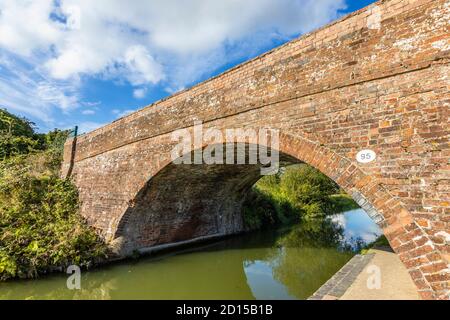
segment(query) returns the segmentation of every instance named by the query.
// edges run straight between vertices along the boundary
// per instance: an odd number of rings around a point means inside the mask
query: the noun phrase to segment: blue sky
[[[68,128],[78,125],[82,132],[89,131],[160,99],[206,79],[340,17],[374,2],[373,0],[188,0],[135,0],[131,1],[113,0],[0,0],[0,107],[30,119],[37,124],[39,131],[45,132],[54,128]]]

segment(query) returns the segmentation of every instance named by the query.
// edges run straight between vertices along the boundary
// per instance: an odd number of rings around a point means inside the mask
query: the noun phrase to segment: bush
[[[319,171],[308,165],[304,164],[287,167],[284,173],[264,177],[255,185],[251,194],[244,204],[244,221],[249,229],[259,228],[263,225],[278,223],[291,223],[309,219],[322,219],[329,215],[359,207],[350,197],[342,192],[337,184]]]
[[[300,248],[304,247],[339,248],[345,251],[351,251],[345,242],[343,242],[343,228],[340,226],[334,223],[329,219],[309,219],[302,222],[293,228],[289,234],[278,241],[278,246],[283,247],[287,247]]]
[[[9,113],[5,110],[0,109],[0,160],[8,158],[12,156],[29,153],[35,150],[41,149],[42,147],[41,139],[35,133],[33,128],[34,124],[28,120],[20,118]]]
[[[384,235],[380,235],[376,240],[371,243],[367,244],[363,244],[360,248],[360,253],[363,254],[367,254],[370,249],[375,248],[379,248],[386,247],[390,248],[391,247],[389,242],[385,236]]]
[[[63,145],[68,133],[64,131],[57,130],[45,135],[35,134],[29,122],[16,117],[8,118],[8,122],[4,120],[7,116],[3,110],[1,114],[0,129],[10,135],[11,150],[2,154],[3,161],[0,161],[0,281],[17,277],[24,278],[35,277],[40,274],[73,264],[87,267],[97,260],[106,257],[106,246],[92,229],[88,227],[78,212],[79,207],[77,190],[70,181],[58,178],[62,155]],[[25,148],[23,144],[13,144],[21,138],[32,142]]]
[[[25,173],[21,178],[17,179],[10,184],[1,183],[0,192],[0,279],[4,280],[13,277],[34,277],[55,267],[66,266],[72,264],[88,267],[93,259],[103,257],[105,253],[103,245],[94,232],[87,227],[78,212],[78,196],[77,191],[70,181],[60,179],[52,175],[36,177]]]
[[[15,116],[5,110],[0,109],[0,161],[19,155],[25,155],[46,150],[49,150],[61,152],[65,141],[68,137],[69,131],[60,130],[56,129],[46,134],[39,134],[34,131],[34,123],[26,119]]]
[[[34,128],[34,123],[24,118],[18,117],[10,113],[3,109],[0,109],[0,133],[9,135],[13,136],[32,137],[35,135]]]
[[[260,229],[265,226],[281,223],[280,217],[275,214],[276,209],[270,200],[266,198],[263,194],[255,190],[246,199],[244,203],[243,209],[243,213],[244,223],[248,229],[253,230]]]

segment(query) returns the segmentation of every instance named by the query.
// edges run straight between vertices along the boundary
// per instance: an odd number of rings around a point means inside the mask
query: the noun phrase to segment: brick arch
[[[281,133],[279,149],[281,156],[281,161],[288,163],[306,163],[316,168],[333,180],[355,199],[355,200],[382,229],[392,246],[410,272],[423,297],[435,297],[429,282],[422,274],[418,274],[418,267],[430,265],[430,258],[434,259],[434,263],[445,266],[445,262],[435,248],[424,249],[423,244],[432,243],[427,234],[414,220],[412,216],[404,206],[399,199],[389,193],[377,177],[363,173],[363,167],[351,159],[342,156],[320,144],[297,135]],[[197,235],[193,232],[202,222],[195,219],[195,214],[205,210],[213,211],[218,202],[206,207],[192,206],[188,209],[193,211],[188,220],[184,220],[178,228],[173,220],[167,222],[175,224],[169,229],[162,230],[147,222],[133,220],[133,215],[153,201],[169,204],[169,211],[171,203],[170,198],[152,198],[149,194],[162,187],[157,184],[171,181],[176,184],[180,184],[180,179],[192,179],[192,175],[196,175],[207,167],[203,166],[193,171],[188,171],[186,177],[180,177],[184,165],[176,166],[182,170],[175,173],[169,157],[162,157],[166,160],[160,162],[158,168],[142,189],[137,193],[128,210],[124,212],[118,221],[114,236],[116,244],[123,254],[128,254],[135,249],[141,249],[145,251],[145,247],[157,246],[196,238],[203,239],[216,236],[216,234],[208,234],[208,229]],[[245,165],[230,171],[219,171],[211,174],[217,174],[223,184],[215,190],[209,185],[204,189],[200,189],[200,193],[210,190],[204,197],[213,197],[223,189],[231,188],[233,183],[237,183],[235,178],[244,180],[243,186],[237,190],[241,192],[249,189],[260,178],[258,166]],[[130,242],[125,238],[131,235],[126,232],[131,220],[133,224],[143,226],[138,232],[148,232],[153,236],[152,241],[146,242],[145,235],[135,235],[139,239],[144,239],[142,243]],[[240,232],[242,225],[238,223],[237,228],[223,231],[218,236]],[[227,197],[232,198],[238,206],[242,204],[238,201],[242,199],[230,192]],[[193,183],[203,183],[210,173],[206,172]],[[166,207],[160,207],[155,208],[165,215],[169,214]],[[188,184],[181,185],[177,192],[185,189]],[[225,222],[232,226],[236,223],[229,219]],[[159,239],[153,243],[155,235],[157,229]],[[245,143],[248,141],[238,139],[237,143]],[[189,191],[187,197],[195,198]],[[173,180],[177,175],[179,180]],[[131,233],[137,231],[131,228]],[[154,219],[161,219],[160,215]],[[222,197],[217,201],[223,201]],[[238,219],[237,216],[230,217]]]
[[[127,247],[127,239],[123,239],[125,235],[127,227],[135,212],[141,210],[135,208],[143,202],[149,201],[148,194],[159,187],[159,182],[165,184],[167,180],[172,180],[177,188],[180,181],[180,176],[184,175],[184,179],[185,185],[181,185],[174,193],[182,193],[184,188],[188,188],[194,184],[205,184],[204,178],[215,176],[216,182],[222,184],[220,192],[228,187],[233,188],[234,184],[240,185],[237,191],[244,192],[248,191],[261,178],[259,165],[175,165],[172,163],[170,151],[160,157],[162,159],[154,168],[151,174],[142,185],[138,192],[136,192],[129,203],[128,209],[116,220],[113,234],[111,238],[115,243],[119,237],[121,243],[113,245],[118,247],[119,254],[127,253],[136,248],[136,243],[122,251],[124,246]],[[280,150],[281,154],[280,159],[282,163],[289,164],[299,163],[299,160]],[[166,242],[173,242],[187,240],[193,237],[192,233],[180,238],[176,234],[171,238],[166,240]],[[240,223],[235,230],[221,232],[220,236],[244,231]],[[203,188],[210,193],[202,195],[205,197],[211,197],[210,192],[217,191],[210,185]],[[246,144],[248,147],[248,142],[245,138],[237,137],[235,141],[238,144]],[[245,199],[239,195],[234,201],[238,202]],[[169,203],[169,199],[160,200],[159,198],[158,203],[164,202]],[[200,149],[204,149],[210,145],[203,143]],[[192,198],[193,194],[189,194],[183,198]],[[194,177],[201,175],[200,179],[194,181]],[[196,150],[192,144],[191,148],[194,154]],[[236,179],[230,181],[230,175]],[[162,244],[159,242],[150,245],[157,245]],[[209,210],[214,211],[214,208],[208,207]],[[202,235],[201,238],[209,237],[206,235]],[[158,208],[162,211],[168,208]],[[199,210],[198,206],[192,210]]]

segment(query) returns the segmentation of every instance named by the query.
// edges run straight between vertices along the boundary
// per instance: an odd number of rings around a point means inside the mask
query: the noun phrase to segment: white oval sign
[[[376,158],[376,153],[372,150],[363,150],[357,153],[356,160],[360,163],[369,163],[375,160]]]

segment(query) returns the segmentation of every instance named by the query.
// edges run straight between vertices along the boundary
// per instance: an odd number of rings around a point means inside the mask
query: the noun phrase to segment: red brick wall
[[[450,2],[442,0],[393,0],[380,2],[239,66],[221,75],[150,106],[79,138],[73,156],[70,140],[66,145],[63,173],[67,172],[71,157],[74,156],[73,178],[79,188],[82,202],[82,214],[115,246],[131,245],[128,237],[142,224],[139,230],[171,230],[174,220],[166,219],[165,225],[155,226],[155,219],[140,220],[129,213],[143,204],[138,199],[157,199],[182,203],[174,196],[166,198],[151,197],[158,187],[149,188],[149,181],[168,166],[173,145],[170,134],[174,129],[185,128],[191,130],[195,120],[202,120],[205,127],[227,128],[244,127],[252,128],[269,127],[281,129],[282,137],[280,151],[284,154],[313,165],[335,180],[351,194],[382,227],[392,246],[406,266],[424,298],[449,298],[450,273],[449,154],[449,103]],[[368,164],[360,164],[355,161],[356,152],[369,148],[377,152],[377,160]],[[237,180],[229,180],[217,195],[217,205],[228,197],[233,198],[237,190],[226,192]],[[377,9],[381,13],[380,29],[367,28],[368,20]],[[179,180],[174,176],[161,184],[170,189],[171,183],[192,187],[188,177]],[[153,235],[141,243],[130,242],[136,247],[158,243]],[[190,194],[193,209],[206,200]],[[209,195],[214,185],[206,185],[196,195]],[[211,228],[189,234],[200,236],[213,232]],[[168,236],[165,242],[175,239]]]

